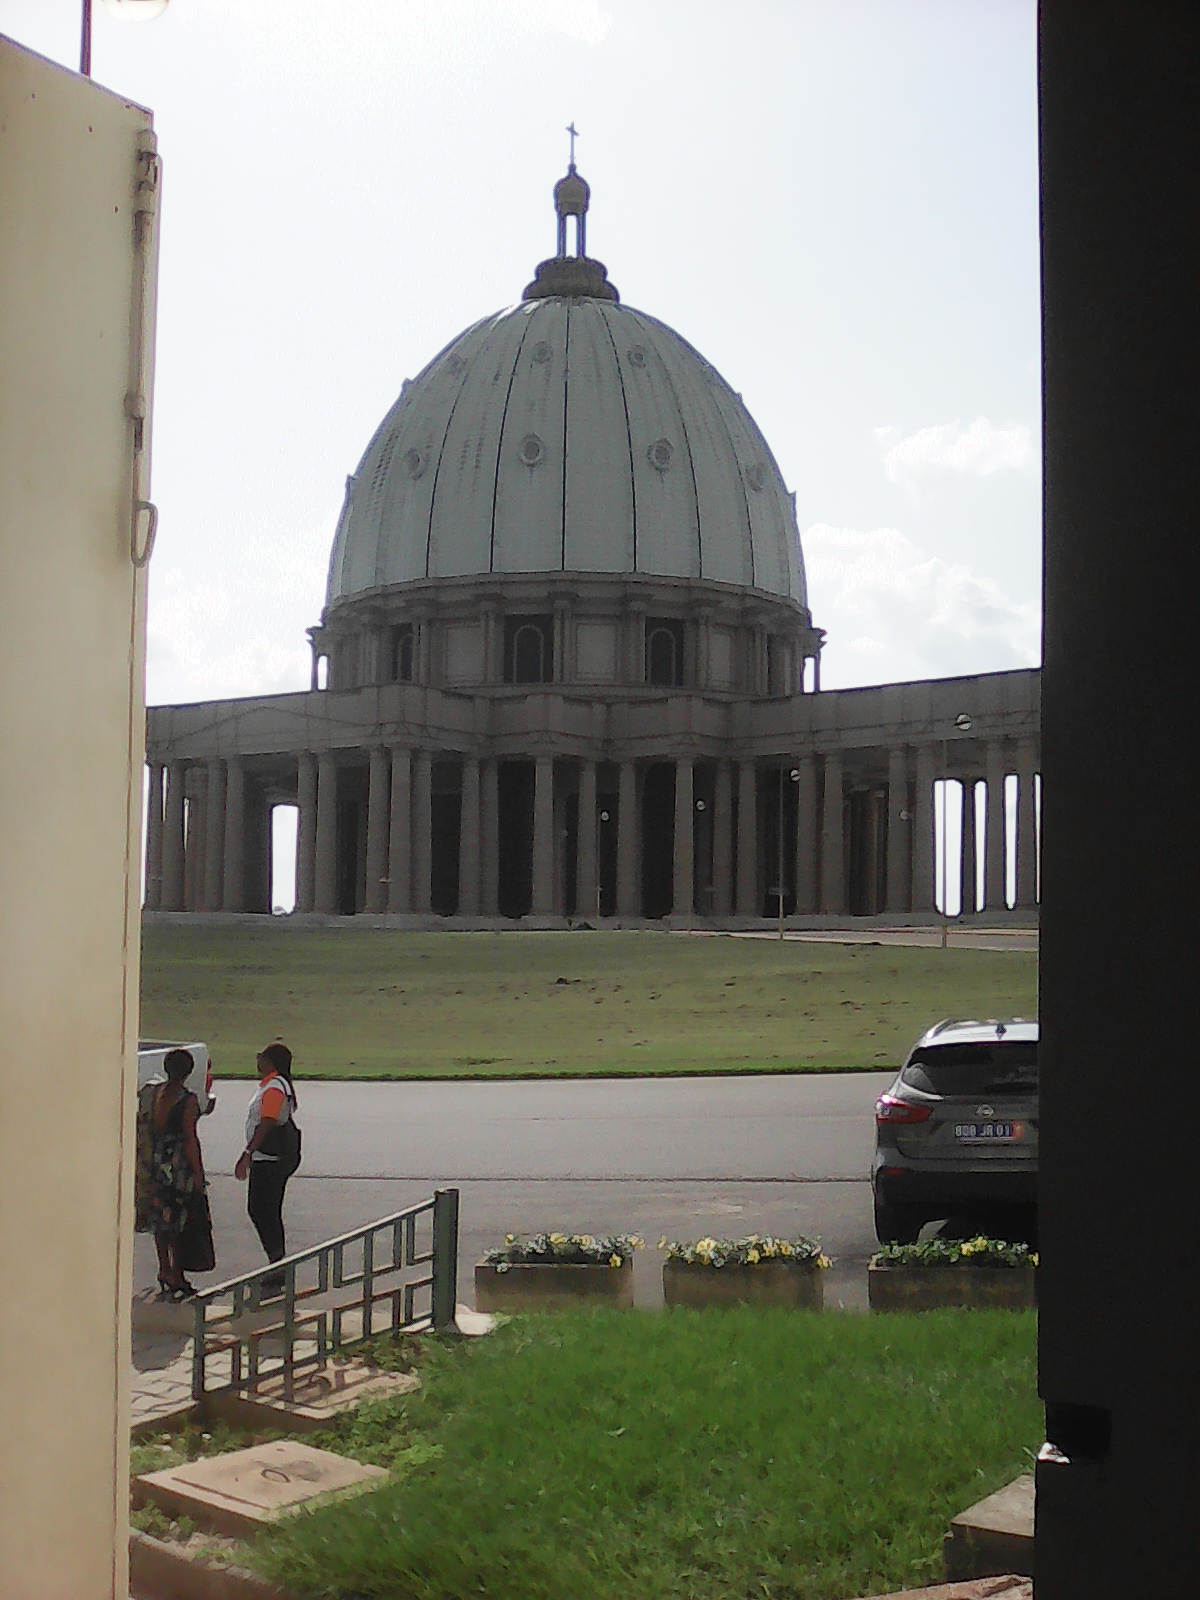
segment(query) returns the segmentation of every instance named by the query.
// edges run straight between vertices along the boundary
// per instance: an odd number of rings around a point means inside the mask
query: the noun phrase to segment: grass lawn
[[[310,1077],[481,1077],[862,1070],[891,1067],[923,1029],[943,1016],[1036,1015],[1036,955],[1030,953],[698,938],[654,932],[413,933],[389,930],[163,927],[145,930],[142,962],[142,1035],[207,1041],[219,1076],[250,1076],[261,1045],[281,1035],[296,1052],[297,1070]]]
[[[312,1441],[393,1468],[393,1481],[374,1494],[303,1516],[256,1542],[250,1561],[302,1594],[334,1600],[461,1600],[465,1596],[570,1600],[838,1600],[938,1581],[942,1537],[953,1515],[1027,1468],[1043,1424],[1035,1393],[1035,1320],[1032,1313],[942,1312],[915,1317],[816,1316],[745,1309],[657,1316],[604,1312],[517,1319],[484,1340],[448,1345],[425,1341],[423,1390],[361,1411]]]

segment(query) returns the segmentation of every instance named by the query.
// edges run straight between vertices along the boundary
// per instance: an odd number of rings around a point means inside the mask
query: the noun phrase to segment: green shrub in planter
[[[633,1305],[632,1280],[632,1253],[644,1244],[636,1235],[599,1236],[552,1232],[523,1237],[508,1233],[502,1245],[488,1250],[474,1269],[476,1308],[482,1311],[503,1311],[564,1308],[590,1302],[627,1309]]]
[[[784,1305],[804,1309],[820,1310],[823,1304],[822,1270],[833,1263],[822,1252],[818,1242],[805,1238],[780,1239],[769,1236],[750,1235],[738,1240],[702,1239],[693,1244],[661,1239],[659,1248],[667,1252],[663,1267],[664,1300],[668,1307],[680,1306],[701,1307],[737,1304]]]
[[[886,1245],[871,1258],[869,1270],[869,1301],[872,1310],[927,1310],[945,1306],[1024,1309],[1036,1306],[1035,1271],[1039,1257],[1027,1246],[980,1236],[964,1241],[937,1239],[916,1243]]]

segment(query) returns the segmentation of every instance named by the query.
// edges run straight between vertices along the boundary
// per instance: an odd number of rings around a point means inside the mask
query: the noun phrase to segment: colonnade
[[[271,801],[298,805],[296,909],[304,913],[485,916],[752,917],[802,915],[934,913],[939,877],[954,876],[937,833],[938,784],[961,783],[964,797],[959,862],[963,913],[1007,911],[1010,840],[1015,831],[1015,910],[1031,910],[1037,903],[1036,743],[993,740],[949,756],[940,744],[814,752],[736,760],[701,753],[600,761],[544,751],[500,758],[403,746],[300,753],[252,790],[240,757],[151,764],[145,900],[151,910],[269,910],[269,818]],[[1015,829],[1006,824],[1005,784],[1016,779]],[[975,794],[987,794],[977,838]]]

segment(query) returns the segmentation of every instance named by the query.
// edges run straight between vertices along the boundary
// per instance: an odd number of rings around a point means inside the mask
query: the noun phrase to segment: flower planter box
[[[1036,1275],[1033,1267],[911,1266],[892,1266],[882,1265],[869,1268],[869,1303],[872,1311],[922,1311],[948,1307],[962,1307],[976,1309],[1030,1309],[1036,1307]]]
[[[502,1311],[553,1310],[593,1306],[627,1309],[633,1306],[633,1259],[628,1257],[621,1266],[547,1262],[512,1263],[499,1272],[496,1265],[480,1262],[474,1268],[476,1310],[489,1312]]]
[[[663,1290],[666,1306],[706,1307],[745,1304],[785,1306],[797,1309],[820,1311],[823,1306],[822,1270],[810,1263],[773,1260],[753,1264],[716,1267],[669,1258],[663,1265]]]

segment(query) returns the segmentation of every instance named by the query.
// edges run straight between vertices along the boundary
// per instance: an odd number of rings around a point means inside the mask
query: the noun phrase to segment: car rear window
[[[903,1069],[902,1082],[925,1093],[947,1096],[970,1096],[1036,1090],[1038,1086],[1038,1044],[1030,1041],[990,1042],[934,1045],[917,1050]]]

